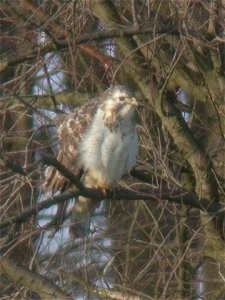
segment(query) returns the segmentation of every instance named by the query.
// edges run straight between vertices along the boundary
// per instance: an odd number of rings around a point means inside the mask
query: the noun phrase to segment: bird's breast
[[[103,183],[109,187],[113,186],[120,180],[122,176],[126,173],[135,165],[137,152],[137,134],[135,128],[127,128],[124,130],[119,130],[111,131],[107,128],[105,126],[99,127],[92,126],[89,131],[85,134],[84,138],[81,144],[80,151],[81,162],[84,167],[84,169],[89,171],[93,174],[91,175],[96,177],[99,182]]]

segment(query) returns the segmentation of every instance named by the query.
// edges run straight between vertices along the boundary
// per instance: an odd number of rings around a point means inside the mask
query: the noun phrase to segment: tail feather
[[[89,234],[91,218],[93,213],[99,202],[98,200],[87,198],[80,196],[75,200],[75,204],[72,210],[71,223],[69,230],[71,238],[75,239],[78,238],[83,238]],[[61,176],[60,172],[53,167],[48,167],[46,171],[46,178],[44,186],[45,191],[52,191],[53,194],[57,191],[63,192],[63,191],[71,186],[71,182],[62,175]],[[71,168],[72,164],[64,154],[64,153],[60,151],[57,158],[59,162],[80,178],[82,174],[82,170],[75,166],[78,164],[73,164],[74,167]],[[87,172],[82,176],[82,181],[84,185],[90,188],[95,188],[99,187],[99,183],[96,181],[95,177]],[[63,218],[62,213],[65,212],[65,206],[58,204],[57,214],[55,218],[58,225]]]
[[[80,196],[75,201],[75,202],[72,213],[71,220],[71,224],[69,230],[70,235],[72,239],[81,238],[87,237],[90,231],[90,224],[92,215],[94,211],[98,204],[98,200],[94,200],[89,198],[85,198]]]
[[[51,166],[46,169],[45,176],[44,190],[47,192],[52,191],[52,193],[56,193],[54,192],[59,191],[61,192],[70,187],[71,183],[68,179],[63,176],[60,172],[53,167],[52,168]],[[80,178],[82,173],[81,169],[77,167],[75,163],[72,164],[71,162],[65,155],[62,151],[60,151],[57,157],[57,159],[62,165],[73,173]]]
[[[80,196],[75,201],[75,202],[72,213],[71,221],[71,225],[69,230],[71,238],[76,239],[74,238],[79,238],[84,237],[88,235],[90,230],[90,224],[92,215],[96,207],[98,206],[99,200],[88,198],[87,198]],[[98,187],[98,183],[94,177],[95,176],[93,176],[87,172],[83,176],[82,181],[86,187],[92,188],[96,188]]]

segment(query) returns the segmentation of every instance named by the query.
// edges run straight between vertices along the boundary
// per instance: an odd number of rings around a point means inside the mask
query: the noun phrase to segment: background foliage
[[[225,299],[224,264],[225,260],[224,241],[225,153],[225,1],[221,0],[137,0],[114,0],[34,1],[30,0],[16,1],[3,0],[0,4],[1,45],[0,76],[0,137],[1,227],[0,292],[1,299],[111,299]],[[135,92],[139,103],[138,116],[140,147],[136,168],[119,185],[113,200],[110,190],[93,217],[89,238],[71,241],[68,232],[70,209],[60,227],[54,226],[55,204],[67,201],[85,192],[80,188],[76,193],[69,191],[53,197],[43,192],[42,186],[46,165],[58,164],[42,154],[57,154],[57,138],[52,120],[55,114],[70,111],[115,83],[129,85]],[[99,196],[96,191],[92,191],[93,198]]]

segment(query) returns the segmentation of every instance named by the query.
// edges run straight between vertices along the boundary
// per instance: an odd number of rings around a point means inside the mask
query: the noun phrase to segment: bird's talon
[[[107,193],[107,189],[105,188],[103,188],[102,191],[103,196],[106,197]]]

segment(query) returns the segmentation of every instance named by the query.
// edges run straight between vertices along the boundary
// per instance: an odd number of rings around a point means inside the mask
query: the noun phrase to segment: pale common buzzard
[[[135,166],[138,147],[138,141],[135,118],[135,111],[137,106],[137,102],[130,91],[126,87],[117,85],[110,88],[100,95],[98,99],[92,100],[68,115],[59,116],[56,120],[56,124],[60,143],[60,149],[57,158],[66,168],[81,178],[84,184],[90,188],[99,188],[103,190],[115,187],[120,178],[130,171]],[[70,231],[76,236],[80,236],[79,229],[89,222],[91,212],[96,205],[95,201],[80,196],[75,203],[73,211],[73,224]],[[50,166],[47,170],[47,176],[45,185],[47,189],[52,191],[63,190],[70,185],[67,179],[60,174],[56,169]]]

